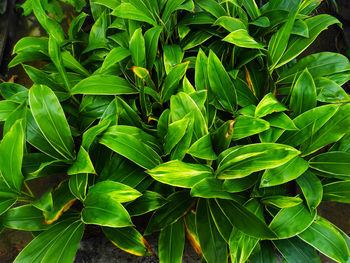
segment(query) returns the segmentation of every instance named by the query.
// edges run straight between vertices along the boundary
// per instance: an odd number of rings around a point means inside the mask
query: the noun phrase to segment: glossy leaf
[[[52,207],[53,208],[45,210],[43,214],[44,216],[44,220],[45,224],[51,224],[59,219],[59,217],[71,207],[76,200],[75,196],[73,196],[70,192],[69,187],[67,179],[66,181],[61,182],[57,187],[52,193],[52,198],[53,202]]]
[[[261,202],[266,205],[272,205],[279,208],[285,208],[292,207],[298,205],[304,201],[301,198],[297,197],[279,196],[269,196],[261,199]]]
[[[168,101],[172,95],[174,95],[178,88],[180,80],[182,79],[186,72],[189,64],[188,62],[184,62],[175,66],[169,73],[165,80],[165,82],[161,92],[161,97],[163,101],[164,102]]]
[[[162,161],[158,154],[149,146],[143,142],[139,141],[137,137],[121,131],[115,131],[111,130],[107,130],[101,138],[100,141],[101,144],[105,145],[114,151],[129,159],[137,164],[142,167],[147,169],[151,169],[162,163]]]
[[[310,210],[316,209],[316,208],[320,203],[322,199],[323,191],[321,182],[316,175],[309,171],[307,171],[296,180],[296,181],[300,187],[306,200],[308,206]]]
[[[350,182],[348,181],[338,181],[333,183],[325,184],[323,187],[323,196],[322,200],[325,201],[332,201],[344,203],[349,203],[350,189],[349,191]]]
[[[291,110],[293,111],[293,115],[295,116],[299,115],[304,112],[315,107],[316,107],[317,101],[316,87],[313,79],[311,75],[307,69],[305,69],[296,81],[294,86],[292,92],[289,105]]]
[[[29,104],[35,120],[37,124],[44,136],[47,140],[64,158],[69,159],[73,159],[75,155],[74,151],[74,147],[70,129],[66,119],[62,108],[58,100],[53,91],[49,88],[45,86],[41,85],[35,85],[30,89],[29,96]]]
[[[18,263],[33,262],[43,262],[48,263],[53,261],[63,263],[72,262],[78,249],[80,240],[81,240],[84,230],[84,224],[76,218],[69,218],[54,225],[34,238],[21,252],[16,258],[14,262]]]
[[[133,227],[114,228],[108,227],[103,227],[103,232],[108,239],[116,246],[121,249],[127,252],[137,256],[145,256],[149,255],[153,253],[148,243],[138,231]]]
[[[342,152],[338,151],[340,152],[331,152],[320,154],[310,159],[309,163],[311,168],[328,174],[335,175],[350,176],[350,154],[346,152]]]
[[[185,215],[192,206],[194,204],[194,200],[190,196],[188,191],[179,191],[170,195],[167,199],[167,203],[160,208],[154,212],[149,222],[145,232],[145,235],[158,231],[175,222],[180,218]]]
[[[217,199],[217,203],[225,215],[229,220],[233,226],[237,228],[244,233],[249,236],[259,238],[268,239],[276,237],[275,233],[269,229],[267,225],[262,220],[249,210],[240,204],[234,201],[225,200],[221,200]]]
[[[255,110],[255,117],[260,117],[260,118],[272,113],[277,112],[279,112],[287,110],[287,108],[283,105],[270,93],[266,95],[265,95],[263,99],[260,101]]]
[[[297,237],[287,239],[275,240],[274,239],[273,243],[278,250],[282,255],[287,262],[293,262],[308,263],[306,262],[315,263],[320,263],[321,261],[314,248],[310,246]]]
[[[1,178],[7,187],[15,191],[20,192],[24,178],[21,170],[24,150],[24,141],[25,137],[23,120],[17,120],[10,130],[6,133],[1,142],[0,147],[0,166]],[[12,201],[3,201],[7,203]]]
[[[223,181],[213,178],[208,177],[202,180],[193,186],[191,192],[191,196],[205,198],[213,198],[228,199],[232,199],[232,196],[228,193],[225,190],[223,186]]]
[[[235,121],[236,121],[234,125],[233,130],[232,140],[237,140],[257,134],[266,130],[270,128],[270,127],[269,123],[264,120],[256,118],[245,116],[240,116],[235,119]]]
[[[270,224],[269,228],[276,233],[279,239],[289,238],[301,233],[310,226],[313,222],[316,216],[315,210],[309,211],[303,203],[299,204],[299,205],[291,207],[281,209],[274,218]]]
[[[345,135],[348,131],[347,127],[350,127],[350,117],[348,114],[350,108],[350,104],[342,105],[329,121],[318,130],[311,139],[304,143],[301,147],[301,151],[303,152],[303,157],[310,154],[329,144],[337,141]]]
[[[208,160],[215,160],[217,157],[213,149],[213,147],[210,135],[208,134],[202,137],[192,144],[190,148],[188,149],[187,153],[195,157]]]
[[[132,58],[135,66],[144,67],[146,66],[146,57],[145,44],[145,40],[142,34],[142,29],[140,28],[136,30],[135,31],[130,39],[130,47],[129,47]]]
[[[316,221],[307,229],[302,233],[298,236],[304,241],[314,247],[322,253],[330,258],[339,262],[346,262],[349,260],[350,256],[349,248],[348,248],[344,239],[334,226],[326,220],[320,217],[318,217]],[[321,234],[323,238],[319,238]]]
[[[157,209],[161,207],[166,203],[166,199],[158,193],[149,191],[145,191],[142,195],[142,196],[138,198],[133,202],[126,206],[127,209],[131,217],[132,216],[136,216],[148,213],[149,212]]]
[[[301,175],[307,170],[309,166],[308,162],[301,158],[297,156],[286,163],[278,167],[271,169],[266,170],[263,175],[261,179],[260,187],[268,187],[282,184],[293,180],[297,178]]]
[[[159,262],[164,263],[182,263],[182,258],[185,242],[185,237],[184,224],[181,219],[176,222],[172,224],[161,230],[159,237],[158,246]]]
[[[200,245],[204,257],[208,263],[221,262],[227,262],[228,258],[227,257],[227,244],[218,231],[212,217],[210,213],[209,206],[207,201],[200,198],[197,205],[196,214],[196,227]]]
[[[86,192],[88,183],[88,174],[83,173],[85,174],[73,174],[69,180],[69,187],[70,191],[75,197],[81,201],[83,201],[84,200],[86,196]]]
[[[221,153],[218,159],[219,163],[218,169],[216,172],[218,178],[226,179],[241,178],[249,175],[254,172],[277,167],[286,163],[298,155],[300,152],[290,146],[278,144],[260,143],[262,144],[253,144],[242,146],[233,147]]]
[[[109,95],[130,94],[135,94],[139,92],[126,81],[126,80],[116,76],[108,75],[98,75],[92,76],[84,79],[72,88],[71,94],[76,94],[99,95]]]
[[[82,221],[86,224],[93,224],[112,227],[123,227],[132,226],[131,218],[125,208],[116,200],[112,196],[103,194],[105,193],[98,191],[93,192],[89,192],[84,202],[84,208],[81,213],[82,217]]]
[[[95,170],[88,153],[83,147],[80,147],[80,149],[78,153],[77,158],[73,165],[71,166],[67,172],[68,175],[78,174],[85,173],[95,173]]]
[[[30,205],[24,205],[9,209],[1,218],[1,222],[5,227],[13,229],[31,231],[39,231],[47,229],[47,225],[43,225],[43,217],[42,212],[38,209]]]
[[[219,99],[221,104],[224,108],[230,112],[235,112],[237,105],[237,96],[235,87],[225,69],[217,56],[211,51],[209,55],[208,66],[208,72],[210,87],[210,91]],[[225,86],[225,89],[221,88]]]
[[[245,48],[258,49],[264,49],[264,45],[260,43],[257,42],[254,38],[250,36],[247,30],[243,29],[239,29],[237,30],[232,32],[222,40],[237,46]]]
[[[156,180],[163,183],[179,187],[190,188],[200,181],[205,178],[212,177],[212,172],[211,168],[204,165],[187,163],[176,160],[164,163],[146,172]]]

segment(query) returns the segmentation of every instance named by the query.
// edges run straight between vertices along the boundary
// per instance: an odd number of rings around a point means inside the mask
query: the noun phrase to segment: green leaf
[[[157,23],[153,16],[141,9],[138,9],[137,7],[130,3],[122,3],[115,9],[114,10],[111,14],[118,17],[128,19],[145,22],[154,26],[157,26]]]
[[[242,178],[226,180],[224,181],[223,186],[224,190],[230,193],[242,192],[243,191],[248,189],[254,185],[258,179],[258,177],[257,175],[253,173],[252,175]]]
[[[96,139],[96,137],[102,133],[108,128],[111,123],[111,121],[109,120],[103,120],[98,124],[85,131],[82,138],[82,147],[88,151]]]
[[[293,120],[294,123],[299,130],[297,131],[286,131],[281,137],[278,141],[280,143],[287,144],[295,147],[306,141],[318,131],[338,110],[339,106],[337,105],[326,105],[324,106],[318,107],[310,110],[300,115]]]
[[[348,113],[350,109],[350,104],[345,104],[340,106],[338,111],[334,114],[332,118],[327,121],[311,138],[311,139],[302,144],[300,148],[304,157],[314,152],[331,143],[337,142],[339,140],[346,134],[349,132],[350,124],[350,117]]]
[[[279,112],[289,110],[275,98],[272,93],[268,93],[270,94],[265,95],[263,99],[260,101],[255,110],[255,117],[260,118],[275,112]]]
[[[264,49],[265,46],[262,44],[256,41],[253,37],[249,35],[248,31],[245,29],[239,29],[232,32],[223,39],[223,41],[230,43],[243,48],[258,49]]]
[[[232,198],[232,196],[228,193],[225,190],[223,186],[223,181],[215,178],[213,178],[207,177],[209,178],[205,178],[193,186],[191,190],[191,196],[195,197],[208,198],[233,199]]]
[[[0,215],[2,215],[4,213],[14,205],[17,201],[17,195],[19,195],[8,190],[1,189],[0,194]]]
[[[261,179],[260,187],[269,187],[277,185],[280,185],[293,180],[297,178],[301,175],[307,170],[309,166],[308,162],[301,158],[297,156],[296,157],[292,159],[286,163],[278,167],[271,169],[266,170],[263,175]]]
[[[277,240],[272,241],[275,246],[282,255],[287,262],[314,263],[321,263],[321,261],[314,248],[310,246],[299,238],[297,237],[293,237],[293,238]]]
[[[182,40],[181,45],[183,50],[185,51],[193,48],[203,43],[209,39],[213,36],[212,34],[206,31],[202,30],[198,30],[191,33],[188,33],[186,37]]]
[[[133,34],[131,38],[130,39],[129,49],[135,66],[144,67],[146,66],[146,55],[145,44],[145,40],[142,34],[142,29],[138,28]]]
[[[0,121],[6,121],[7,119],[11,114],[19,105],[17,103],[10,101],[6,100],[2,100],[1,102],[0,100]]]
[[[46,55],[48,55],[48,39],[46,38],[32,37],[22,37],[16,44],[13,48],[13,50],[12,54],[17,54],[23,52],[41,52]]]
[[[293,28],[294,24],[298,11],[298,9],[297,9],[290,12],[287,20],[281,28],[271,37],[268,48],[268,55],[269,71],[271,72],[275,69],[279,62],[283,57],[283,55],[287,49],[287,48]],[[295,2],[297,6],[300,5],[301,1],[302,0],[300,0],[295,1]]]
[[[316,209],[316,208],[320,203],[322,199],[323,191],[321,182],[316,175],[309,171],[307,171],[296,180],[296,181],[301,189],[306,200],[308,206],[310,210]]]
[[[309,30],[307,24],[302,20],[300,19],[295,21],[291,34],[301,36],[307,38],[309,37]]]
[[[334,81],[323,77],[322,77],[315,80],[315,84],[318,92],[317,99],[317,100],[321,102],[332,103],[339,103],[348,102],[350,99],[349,95],[347,94],[343,88]]]
[[[270,123],[270,126],[280,128],[286,130],[298,130],[298,129],[294,123],[289,117],[288,115],[282,112],[275,112],[263,118]]]
[[[193,117],[193,122],[191,121],[189,122],[188,131],[190,128],[194,130],[193,134],[194,136],[194,141],[199,139],[208,133],[208,129],[206,120],[203,115],[198,106],[191,96],[183,92],[179,92],[174,96],[172,96],[170,103],[170,111],[171,109],[170,116],[173,122],[184,118],[190,113]],[[185,136],[183,139],[185,139],[186,135]],[[187,150],[188,148],[184,149]],[[192,133],[191,134],[192,137]]]
[[[247,261],[254,249],[258,243],[259,240],[256,238],[245,235],[245,234],[236,228],[234,228],[230,236],[229,242],[228,242],[230,250],[231,262],[236,263],[243,263]]]
[[[129,82],[124,79],[117,76],[109,75],[95,75],[84,79],[72,88],[71,94],[75,94],[98,95],[110,95],[131,94],[135,94],[139,92],[132,86],[131,86]]]
[[[227,262],[228,259],[227,254],[227,246],[226,242],[222,237],[218,231],[210,212],[208,201],[199,198],[197,205],[196,214],[196,228],[198,236],[201,249],[206,262],[210,263],[221,262]]]
[[[189,118],[184,118],[182,119],[174,122],[169,125],[168,128],[167,134],[165,138],[165,142],[164,151],[165,154],[169,154],[174,147],[178,144],[185,134],[188,126],[189,120]]]
[[[113,228],[107,227],[103,227],[102,229],[107,238],[116,246],[121,249],[131,254],[138,256],[147,256],[153,253],[148,243],[138,231],[133,227]]]
[[[164,63],[166,74],[170,74],[169,73],[173,67],[181,63],[184,55],[184,53],[179,45],[166,45],[164,46],[163,47],[163,53]]]
[[[1,216],[1,222],[5,227],[13,229],[29,231],[39,231],[47,229],[47,225],[43,225],[43,216],[41,211],[31,205],[24,205],[9,209],[6,213]]]
[[[250,175],[251,173],[280,166],[286,163],[301,153],[290,146],[278,144],[266,143],[260,143],[234,147],[222,152],[218,158],[219,165],[216,173],[219,179],[228,179],[241,178]]]
[[[73,261],[84,231],[84,224],[76,218],[69,218],[54,225],[49,229],[43,232],[36,237],[26,246],[16,258],[14,262],[18,263],[33,262],[43,262],[47,263],[52,262],[64,263]]]
[[[266,205],[272,205],[279,208],[284,208],[293,207],[303,202],[303,201],[301,198],[297,197],[279,196],[269,196],[261,199],[261,202]]]
[[[250,262],[255,263],[275,263],[277,262],[276,258],[276,254],[270,242],[266,241],[260,241],[256,247],[254,249],[249,259]]]
[[[151,170],[149,170],[146,172],[156,180],[162,183],[168,184],[174,186],[182,187],[187,188],[191,188],[200,181],[205,178],[212,177],[212,169],[207,166],[199,164],[192,164],[183,162],[176,160],[168,162],[159,165]]]
[[[147,66],[148,69],[152,69],[157,53],[158,47],[158,42],[160,34],[162,31],[162,27],[158,26],[156,26],[146,31],[144,35],[145,41],[146,54]]]
[[[75,174],[70,177],[69,182],[69,187],[70,191],[75,197],[81,201],[85,200],[87,187],[88,183],[88,174],[84,174],[86,173],[82,174]]]
[[[99,13],[99,17],[94,20],[96,21],[93,25],[90,31],[89,36],[89,40],[87,48],[82,52],[86,53],[97,49],[104,48],[106,48],[107,44],[106,33],[108,20],[106,11]]]
[[[251,18],[253,20],[254,20],[260,16],[261,16],[261,13],[255,1],[256,0],[246,0],[245,2],[244,0],[243,6],[246,10],[248,14]]]
[[[216,96],[220,103],[227,111],[231,112],[235,112],[237,107],[237,98],[236,89],[234,85],[226,71],[224,67],[217,56],[216,56],[214,52],[210,51],[208,63],[208,72],[210,87],[210,91]],[[225,89],[221,88],[225,86]]]
[[[219,232],[226,242],[228,242],[230,237],[230,233],[232,232],[233,228],[232,224],[230,222],[226,216],[225,216],[215,200],[216,199],[207,199],[207,203],[209,207],[210,213],[214,221],[216,227]]]
[[[166,24],[171,16],[171,14],[179,8],[179,6],[185,2],[185,0],[170,0],[166,1],[166,4],[163,11],[162,15],[162,19],[165,24]]]
[[[98,183],[94,185],[89,188],[89,193],[98,194],[104,194],[104,195],[109,197],[115,201],[121,203],[133,201],[142,195],[141,193],[127,185],[120,183],[112,181],[107,180]]]
[[[145,231],[144,236],[160,230],[171,224],[175,222],[186,214],[189,209],[193,206],[194,200],[190,196],[188,191],[179,191],[170,195],[167,199],[167,203],[160,208],[155,211],[152,216]]]
[[[326,220],[320,217],[318,217],[316,221],[307,229],[302,233],[298,235],[303,241],[309,244],[314,247],[319,251],[330,258],[338,262],[348,262],[350,258],[350,253],[345,241],[341,234],[337,230],[333,225]],[[322,238],[319,237],[322,236]]]
[[[271,24],[269,18],[264,16],[262,16],[253,21],[248,24],[253,25],[254,25],[258,27],[266,28],[270,26]]]
[[[0,147],[0,167],[1,177],[5,183],[7,187],[16,191],[20,192],[24,178],[21,170],[24,150],[25,134],[23,120],[17,120],[7,133],[4,136],[1,142]],[[8,204],[12,202],[8,200],[4,202]]]
[[[162,163],[162,160],[158,154],[149,146],[145,143],[139,140],[137,136],[131,135],[131,134],[121,130],[115,130],[112,126],[104,133],[99,142],[121,155],[129,159],[145,169],[151,169]]]
[[[196,3],[197,4],[203,9],[211,14],[215,17],[218,18],[226,15],[226,12],[224,8],[217,2],[213,0],[197,0]]]
[[[203,53],[202,49],[199,49],[196,60],[195,69],[195,85],[197,90],[207,90],[209,86],[209,81],[207,71],[208,73],[208,59],[204,52]]]
[[[309,160],[310,167],[314,169],[331,175],[335,175],[350,176],[350,153],[338,151],[334,152],[329,152],[320,154],[314,157]]]
[[[68,182],[66,179],[65,181],[61,182],[57,187],[52,193],[52,199],[53,201],[52,208],[43,212],[45,225],[46,224],[51,224],[57,220],[58,220],[61,215],[71,207],[76,200],[74,196],[70,193]]]
[[[130,51],[122,47],[116,47],[111,50],[105,58],[101,67],[98,72],[102,72],[106,71],[114,65],[118,63],[131,55]]]
[[[202,137],[192,144],[190,148],[188,149],[187,153],[195,157],[207,160],[215,160],[217,157],[213,149],[210,133]]]
[[[317,101],[316,87],[313,79],[311,75],[306,68],[299,77],[296,82],[293,88],[291,96],[289,105],[291,110],[293,111],[293,115],[296,116],[308,110],[312,109],[316,107]]]
[[[89,192],[84,202],[84,207],[81,213],[82,217],[82,221],[86,224],[93,224],[112,227],[123,227],[132,226],[131,218],[125,208],[116,200],[112,196],[99,191],[89,191]]]
[[[242,29],[246,30],[247,28],[243,22],[240,19],[227,16],[222,16],[216,20],[213,24],[213,25],[217,25],[222,27],[226,29],[227,31],[231,32],[236,31]]]
[[[176,92],[179,87],[179,83],[186,73],[189,63],[190,62],[184,62],[174,66],[167,76],[165,80],[164,86],[162,87],[161,96],[163,102],[165,102],[169,100],[172,95],[176,93]]]
[[[92,174],[96,173],[94,167],[92,163],[89,155],[87,151],[82,147],[80,147],[80,149],[78,153],[77,158],[73,165],[68,169],[67,174],[70,175],[86,173],[92,173]]]
[[[45,86],[41,85],[34,85],[29,92],[29,103],[34,118],[38,126],[46,139],[52,146],[57,151],[66,159],[74,159],[75,154],[74,149],[73,140],[71,136],[71,132],[62,108],[56,96],[53,91],[49,88]]]
[[[299,205],[291,207],[281,209],[274,218],[270,224],[269,228],[276,233],[279,239],[289,238],[301,233],[311,225],[314,220],[316,216],[316,210],[309,211],[303,203],[299,204]]]
[[[323,185],[323,201],[332,201],[344,203],[350,203],[350,181],[339,181],[335,182]]]
[[[158,244],[158,248],[159,262],[164,263],[182,263],[182,258],[185,242],[185,234],[183,221],[181,219],[176,222],[172,224],[161,230],[159,237]]]
[[[70,40],[76,39],[78,34],[81,29],[82,25],[84,24],[85,20],[88,15],[88,14],[82,12],[72,20],[70,25],[69,28],[68,35]]]
[[[236,121],[234,125],[233,130],[232,140],[237,140],[257,134],[266,130],[270,128],[270,126],[268,122],[264,120],[256,118],[245,116],[239,116],[234,120]]]
[[[137,216],[148,213],[149,212],[157,209],[161,207],[166,203],[166,199],[158,193],[149,191],[145,191],[142,196],[128,205],[126,207],[131,217],[132,216]]]
[[[282,71],[279,78],[278,82],[286,84],[292,83],[296,77],[299,77],[302,72],[307,68],[312,76],[315,80],[321,77],[326,77],[333,74],[348,71],[350,68],[350,63],[348,59],[344,56],[340,54],[336,53],[328,52],[321,52],[319,53],[313,54],[300,59],[299,61],[286,70]]]
[[[238,203],[234,201],[225,200],[221,200],[217,199],[216,201],[227,218],[228,218],[232,225],[247,235],[253,237],[265,239],[275,238],[276,236],[274,232],[270,230],[264,222],[253,213],[245,207]]]
[[[61,26],[53,19],[47,15],[46,14],[44,9],[40,0],[32,0],[32,5],[35,17],[37,18],[39,22],[47,32],[49,36],[50,36],[55,39],[55,40],[58,44],[62,44],[65,38],[64,36],[64,32]]]
[[[54,37],[49,37],[49,42],[48,47],[50,59],[51,59],[64,82],[66,87],[66,90],[70,90],[71,88],[71,83],[69,82],[66,70],[63,64],[62,56],[59,44],[55,39]]]
[[[283,55],[276,66],[277,68],[287,63],[298,56],[300,54],[307,48],[312,44],[319,34],[330,26],[337,23],[340,24],[339,20],[332,16],[325,14],[321,14],[323,15],[318,15],[304,20],[309,28],[309,38],[306,38],[298,36],[292,36],[289,40],[288,46]]]

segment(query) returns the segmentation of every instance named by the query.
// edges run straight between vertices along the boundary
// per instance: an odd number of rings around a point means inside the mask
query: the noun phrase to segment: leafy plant
[[[349,203],[350,146],[350,111],[349,96],[341,86],[350,79],[350,64],[348,59],[340,54],[325,52],[299,57],[327,27],[340,22],[329,15],[311,15],[320,2],[314,0],[282,1],[272,0],[263,5],[252,0],[163,0],[91,1],[90,6],[95,22],[87,32],[81,29],[89,14],[81,13],[71,22],[68,33],[64,31],[56,21],[47,15],[42,0],[32,0],[34,13],[48,34],[48,38],[23,37],[14,48],[15,56],[9,66],[22,65],[34,84],[30,89],[13,83],[1,83],[0,91],[4,100],[0,102],[0,117],[5,126],[0,147],[1,193],[1,222],[4,227],[35,232],[36,237],[18,256],[14,262],[72,262],[86,224],[100,225],[106,236],[117,246],[130,253],[141,256],[152,254],[145,239],[133,224],[132,217],[152,213],[143,236],[160,231],[158,253],[160,262],[181,262],[186,235],[198,254],[208,263],[227,262],[230,256],[232,262],[275,262],[277,250],[287,262],[320,262],[316,250],[338,262],[349,262],[349,236],[316,213],[321,200]],[[45,175],[68,175],[59,185],[40,196],[33,195],[27,183]],[[39,69],[24,63],[35,60],[46,61],[46,65]]]

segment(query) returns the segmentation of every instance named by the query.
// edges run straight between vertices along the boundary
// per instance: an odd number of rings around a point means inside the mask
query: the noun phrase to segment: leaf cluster
[[[35,232],[37,236],[18,256],[14,262],[72,262],[87,224],[99,225],[113,244],[132,254],[143,256],[153,253],[144,237],[160,230],[158,252],[160,262],[181,262],[186,235],[204,263],[239,262],[276,262],[276,250],[288,262],[321,262],[316,250],[338,262],[350,262],[349,238],[343,231],[316,213],[321,201],[350,202],[350,97],[342,87],[350,78],[350,61],[342,55],[329,52],[300,56],[325,29],[340,22],[330,15],[312,15],[320,1],[314,0],[270,0],[265,5],[254,0],[90,0],[91,14],[81,13],[71,21],[68,32],[64,31],[57,20],[51,17],[44,0],[29,0],[35,15],[49,37],[24,37],[16,44],[9,68],[21,64],[34,84],[30,89],[14,83],[1,83],[0,120],[3,124],[3,136],[0,146],[0,169],[1,173],[0,210],[2,227]],[[66,175],[66,179],[40,196],[33,194],[27,182],[35,183],[42,176]],[[148,214],[152,215],[143,234],[133,223],[133,217]],[[27,63],[36,60],[46,62],[44,67],[36,68]],[[94,19],[93,25],[86,19],[91,15]]]

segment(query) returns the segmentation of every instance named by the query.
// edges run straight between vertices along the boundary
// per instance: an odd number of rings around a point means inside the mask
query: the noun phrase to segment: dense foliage
[[[336,18],[325,14],[315,16],[314,11],[320,2],[316,0],[271,0],[266,3],[250,0],[91,0],[89,14],[82,12],[71,21],[69,31],[65,33],[43,0],[29,0],[27,6],[47,32],[49,37],[25,37],[16,44],[10,67],[21,64],[34,84],[30,89],[14,83],[1,83],[0,119],[4,124],[0,152],[1,187],[0,198],[1,223],[3,227],[31,231],[37,236],[18,256],[14,262],[72,262],[87,224],[100,225],[106,236],[117,246],[130,253],[141,256],[152,253],[144,236],[159,231],[158,255],[161,263],[177,263],[181,261],[186,236],[205,263],[237,262],[275,262],[277,252],[288,262],[321,262],[316,250],[338,262],[350,262],[350,238],[332,223],[317,215],[317,208],[321,201],[350,202],[350,98],[341,86],[350,79],[350,62],[343,55],[327,52],[300,56],[319,34],[332,24],[340,24]],[[34,195],[27,183],[44,176],[56,176],[65,175],[61,183],[40,196]],[[152,213],[143,236],[133,224],[133,217]],[[34,60],[45,61],[46,65],[39,69],[26,63]]]

